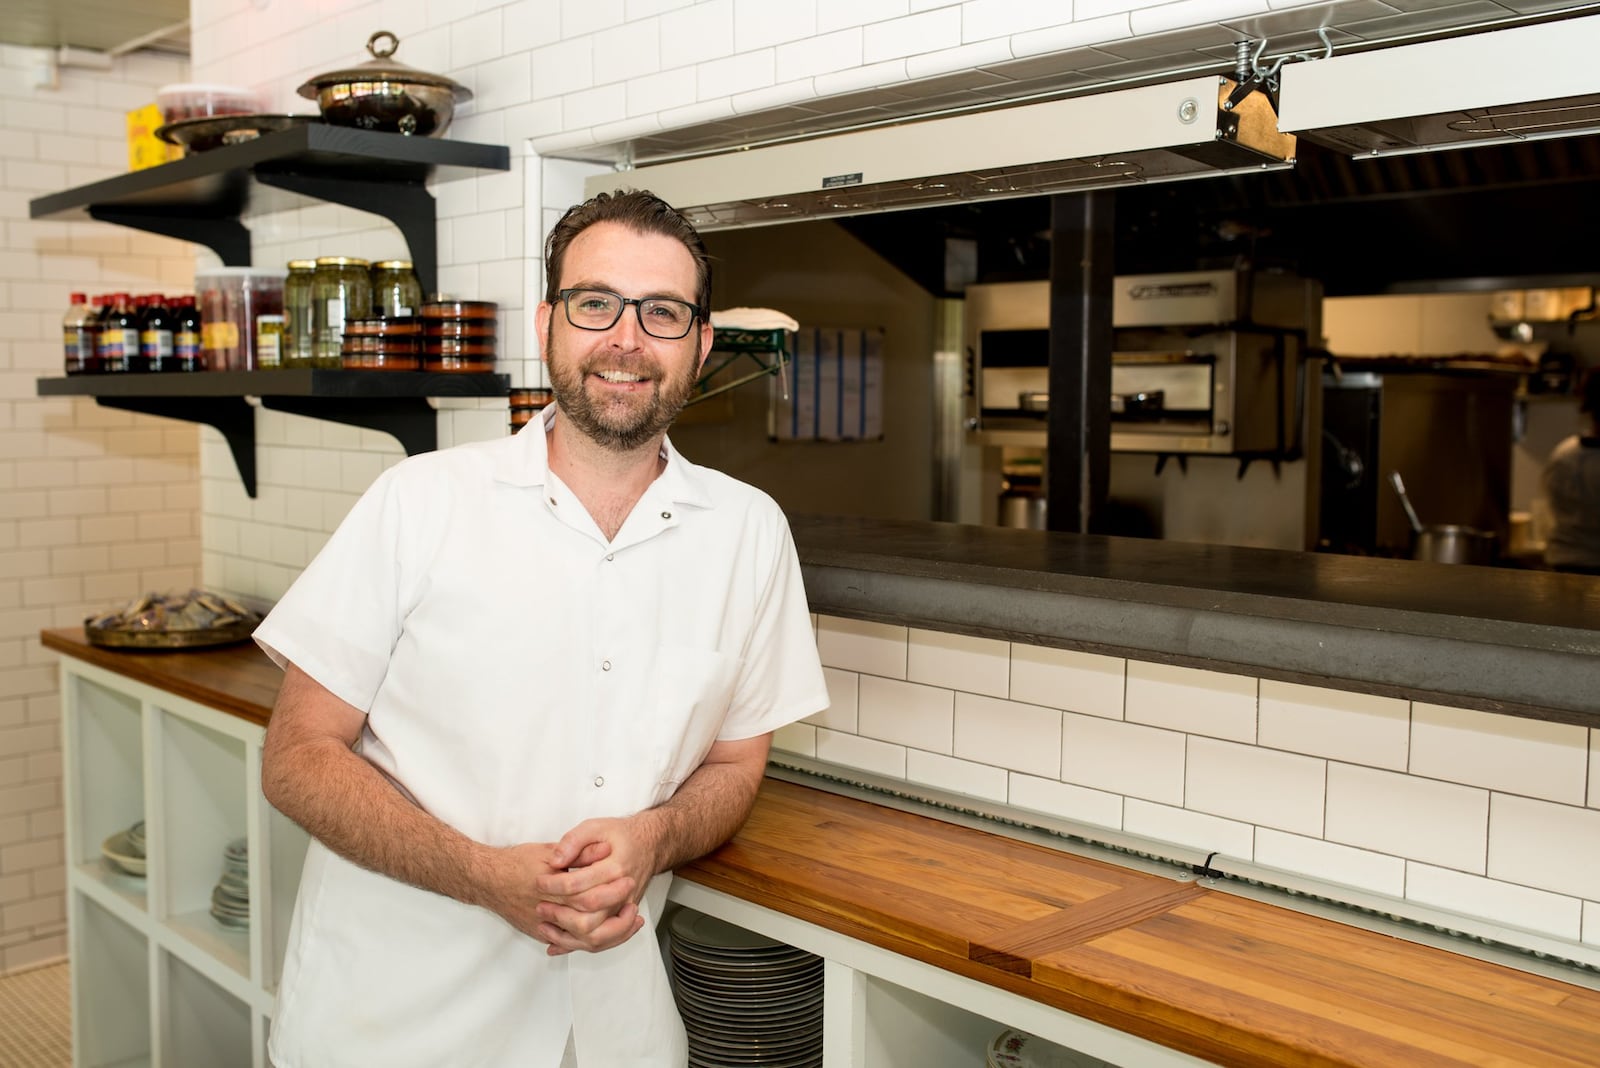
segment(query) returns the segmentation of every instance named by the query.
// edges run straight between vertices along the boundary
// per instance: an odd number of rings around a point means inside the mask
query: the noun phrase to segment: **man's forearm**
[[[736,761],[703,763],[666,802],[641,814],[653,843],[657,872],[667,871],[716,849],[734,835],[749,816],[764,776],[768,746],[763,738],[757,750],[743,752]]]
[[[270,753],[263,764],[262,785],[267,800],[331,850],[355,864],[396,880],[470,904],[486,906],[494,857],[492,848],[472,840],[416,806],[366,760],[334,740],[323,738],[293,742]]]

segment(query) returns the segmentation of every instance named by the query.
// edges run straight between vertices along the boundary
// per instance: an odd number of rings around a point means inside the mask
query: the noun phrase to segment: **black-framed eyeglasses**
[[[670,298],[626,298],[614,292],[595,289],[562,289],[557,294],[570,324],[580,329],[596,331],[608,330],[618,323],[627,305],[633,305],[640,325],[644,332],[659,339],[670,340],[685,337],[703,312],[694,304]]]

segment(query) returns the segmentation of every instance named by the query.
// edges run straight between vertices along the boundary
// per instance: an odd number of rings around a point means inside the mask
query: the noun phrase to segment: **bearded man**
[[[677,211],[647,192],[604,193],[567,211],[546,242],[547,293],[535,316],[555,403],[513,437],[410,457],[381,475],[255,634],[286,675],[263,743],[262,786],[268,800],[312,835],[272,1025],[269,1054],[276,1067],[473,1065],[527,1068],[684,1065],[687,1047],[653,933],[673,867],[717,847],[745,821],[763,776],[772,731],[828,705],[793,543],[783,513],[764,493],[682,458],[665,437],[711,349],[709,260],[697,232]]]

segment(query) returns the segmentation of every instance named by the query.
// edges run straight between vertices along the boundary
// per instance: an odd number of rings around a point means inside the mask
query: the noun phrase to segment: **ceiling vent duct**
[[[1286,65],[1281,71],[1281,128],[1356,159],[1592,134],[1600,131],[1600,16],[1587,16]]]
[[[1257,91],[1232,110],[1222,108],[1235,83],[1212,75],[1183,81],[922,120],[649,165],[618,175],[596,175],[586,182],[587,196],[622,184],[651,191],[682,210],[702,231],[1188,179],[1292,166],[1295,139],[1279,132],[1270,100]]]

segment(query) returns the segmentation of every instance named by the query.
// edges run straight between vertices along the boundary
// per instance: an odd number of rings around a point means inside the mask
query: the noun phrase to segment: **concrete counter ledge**
[[[1544,572],[935,523],[796,515],[791,520],[813,612],[1219,670],[1600,728],[1600,578]]]

